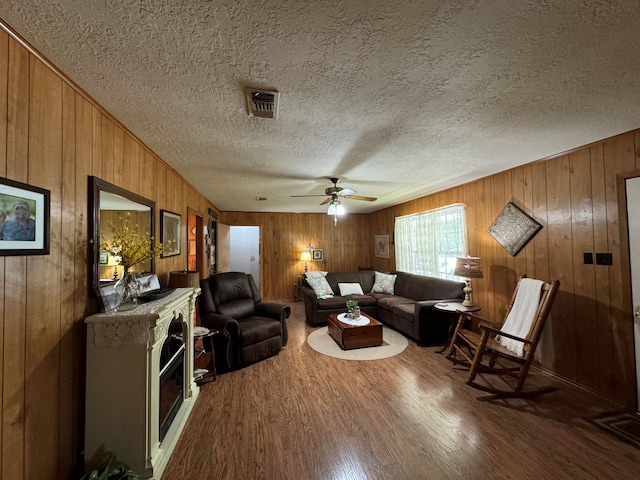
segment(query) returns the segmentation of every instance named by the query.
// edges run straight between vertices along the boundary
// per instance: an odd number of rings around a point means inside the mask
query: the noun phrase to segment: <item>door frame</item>
[[[633,302],[631,280],[631,257],[629,241],[629,234],[626,181],[629,179],[640,177],[640,169],[636,169],[628,172],[617,174],[618,217],[620,232],[620,266],[622,285],[629,285],[629,288],[623,288],[621,294],[623,306],[628,313],[630,321],[632,325],[632,333],[634,330],[634,323]],[[638,390],[637,386],[640,381],[639,373],[636,367],[638,363],[635,357],[635,345],[636,339],[632,337],[632,350],[634,357],[633,366],[635,373],[634,377],[636,388],[633,389],[635,398],[633,401],[634,409],[636,412],[640,408],[638,394]]]
[[[190,250],[189,233],[195,226],[195,245],[196,269],[199,274],[199,278],[208,278],[208,271],[204,270],[204,248],[203,221],[203,216],[193,208],[187,206],[187,271],[189,268],[189,260]]]

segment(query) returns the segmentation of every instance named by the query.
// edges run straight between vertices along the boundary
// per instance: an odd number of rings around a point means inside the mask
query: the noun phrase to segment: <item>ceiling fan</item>
[[[328,203],[334,204],[338,202],[340,197],[352,200],[370,201],[371,202],[377,200],[377,197],[372,197],[357,195],[355,190],[339,187],[337,185],[339,178],[334,177],[329,179],[334,185],[325,189],[325,194],[299,195],[291,195],[291,197],[308,197],[325,196],[329,197],[319,204],[324,205]]]

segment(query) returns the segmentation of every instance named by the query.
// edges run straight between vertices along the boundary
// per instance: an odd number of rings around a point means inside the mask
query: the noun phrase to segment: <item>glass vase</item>
[[[115,284],[116,293],[120,299],[120,301],[115,311],[127,311],[135,309],[137,306],[137,299],[141,288],[135,273],[129,271],[125,268],[122,276]]]

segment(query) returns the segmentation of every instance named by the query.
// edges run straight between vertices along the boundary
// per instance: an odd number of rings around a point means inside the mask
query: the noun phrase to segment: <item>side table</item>
[[[442,302],[434,305],[435,309],[440,311],[447,312],[453,314],[457,314],[458,312],[465,313],[470,313],[479,311],[482,309],[477,305],[469,306],[465,306],[460,302]],[[452,338],[456,322],[452,314],[452,320],[450,325],[448,334],[448,338],[444,345],[442,349],[435,353],[444,353],[447,349]]]
[[[216,380],[214,337],[219,333],[218,330],[199,326],[195,326],[193,335],[194,341],[194,381],[199,385]]]

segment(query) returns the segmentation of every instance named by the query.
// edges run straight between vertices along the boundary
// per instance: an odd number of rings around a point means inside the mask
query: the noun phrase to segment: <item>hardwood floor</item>
[[[422,348],[410,341],[407,350],[393,358],[364,362],[344,361],[321,355],[307,346],[305,338],[313,329],[305,325],[302,302],[290,303],[293,312],[289,322],[289,345],[276,356],[235,372],[221,374],[216,381],[203,386],[194,411],[163,475],[163,480],[192,479],[396,479],[599,479],[640,479],[640,450],[605,433],[584,419],[601,413],[616,410],[619,406],[576,388],[555,381],[561,390],[535,399],[495,400],[465,384],[466,371],[454,366],[432,348]]]

